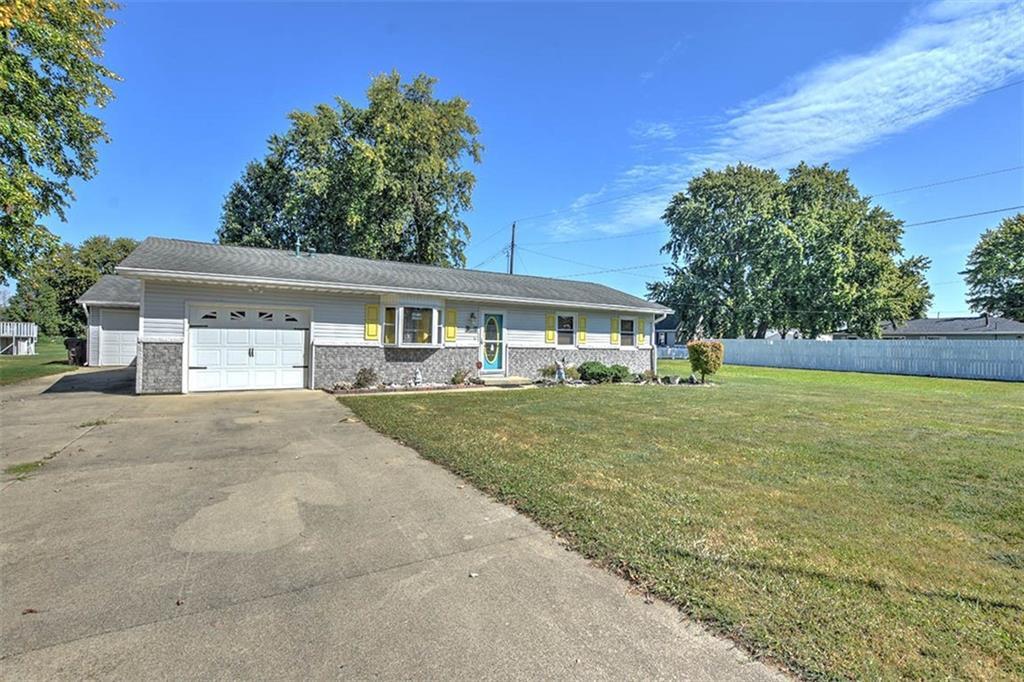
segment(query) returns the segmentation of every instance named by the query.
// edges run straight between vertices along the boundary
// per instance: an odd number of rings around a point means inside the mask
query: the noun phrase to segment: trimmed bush
[[[598,361],[588,361],[580,364],[578,368],[581,380],[596,383],[605,383],[611,381],[612,377],[612,370],[606,365]]]
[[[367,388],[379,385],[379,380],[376,371],[371,368],[365,367],[358,370],[353,385],[354,388]]]
[[[692,341],[687,344],[688,355],[692,370],[701,375],[701,383],[705,383],[707,375],[712,375],[720,369],[724,358],[724,348],[722,343],[717,341]]]
[[[629,381],[632,375],[632,374],[628,367],[620,364],[614,364],[609,367],[610,379],[613,383],[621,383]]]

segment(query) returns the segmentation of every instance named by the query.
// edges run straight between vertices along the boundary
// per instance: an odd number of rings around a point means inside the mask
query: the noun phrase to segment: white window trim
[[[443,320],[440,310],[437,306],[418,304],[399,304],[391,305],[381,304],[380,309],[380,345],[390,348],[402,347],[407,348],[444,348],[443,327],[439,330],[439,322]],[[404,342],[404,311],[406,307],[411,308],[430,309],[432,314],[431,323],[431,342],[426,344]],[[387,308],[394,308],[396,313],[395,325],[396,329],[396,340],[395,344],[384,343],[385,332],[384,334],[385,312]]]
[[[555,344],[556,348],[578,348],[578,334],[579,330],[578,317],[578,313],[566,312],[555,312]],[[570,317],[573,319],[572,344],[561,344],[558,340],[559,336],[558,317]]]
[[[638,318],[629,316],[621,316],[618,321],[619,326],[618,333],[619,342],[618,347],[624,350],[636,350],[640,349],[637,336],[638,324]],[[628,320],[633,321],[633,344],[629,345],[625,345],[622,341],[623,337],[622,322]]]

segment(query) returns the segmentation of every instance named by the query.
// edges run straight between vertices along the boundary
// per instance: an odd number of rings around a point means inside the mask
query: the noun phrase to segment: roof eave
[[[181,280],[190,282],[295,288],[326,291],[341,291],[353,293],[425,295],[466,300],[493,301],[505,303],[535,305],[547,307],[583,307],[591,309],[652,313],[659,314],[670,310],[657,304],[649,306],[637,306],[595,303],[580,301],[568,301],[525,298],[442,290],[412,289],[384,286],[270,278],[153,269],[118,266],[116,270],[118,274],[143,279],[170,280]]]

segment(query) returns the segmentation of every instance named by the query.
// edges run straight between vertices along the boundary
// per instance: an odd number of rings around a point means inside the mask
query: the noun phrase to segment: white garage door
[[[99,362],[100,366],[119,365],[130,365],[135,361],[137,349],[139,313],[137,309],[102,308],[100,312],[99,351]]]
[[[192,307],[190,309],[188,391],[202,391],[301,388],[305,386],[309,315],[306,311],[265,307]]]

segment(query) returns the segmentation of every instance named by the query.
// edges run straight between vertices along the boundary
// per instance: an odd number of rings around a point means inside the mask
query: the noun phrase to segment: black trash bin
[[[87,360],[86,351],[86,340],[81,338],[66,338],[64,344],[68,354],[68,363],[77,366],[85,365]]]

